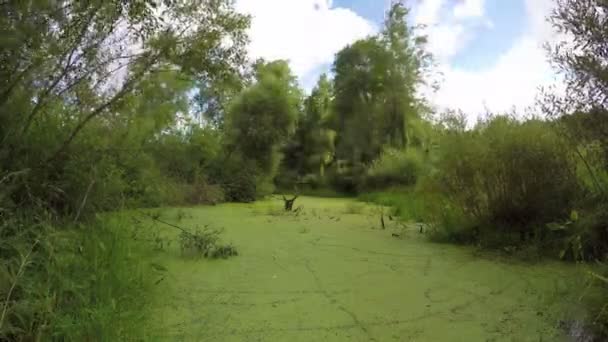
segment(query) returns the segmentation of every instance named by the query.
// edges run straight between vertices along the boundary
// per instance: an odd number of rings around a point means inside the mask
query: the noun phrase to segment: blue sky
[[[438,111],[449,109],[460,109],[470,114],[472,119],[487,109],[494,111],[508,111],[514,108],[521,110],[533,104],[539,87],[554,83],[556,78],[548,63],[542,45],[546,41],[554,41],[555,37],[545,19],[555,0],[410,0],[405,3],[412,5],[409,21],[411,25],[423,24],[427,26],[423,33],[429,36],[428,50],[433,53],[438,65],[435,72],[443,87],[437,92],[421,88],[421,92]],[[311,89],[320,74],[329,71],[335,54],[346,45],[376,33],[381,27],[385,11],[391,0],[237,0],[237,9],[252,15],[253,19],[250,31],[251,44],[249,49],[251,56],[272,59],[287,59],[305,89]]]
[[[456,54],[451,62],[455,66],[471,70],[475,70],[491,67],[495,59],[507,52],[510,47],[515,43],[518,38],[525,34],[525,24],[522,19],[526,16],[524,4],[523,0],[512,0],[506,1],[490,1],[486,3],[487,19],[491,23],[489,27],[483,27],[475,31],[474,36],[465,49]]]
[[[464,69],[477,70],[491,67],[495,59],[507,52],[516,39],[525,33],[525,22],[526,12],[524,0],[481,1],[485,15],[477,20],[463,21],[471,37],[465,47],[448,60],[451,65]],[[333,6],[346,8],[350,9],[359,15],[381,26],[386,8],[386,4],[376,0],[333,0]],[[451,0],[443,3],[440,12],[444,15],[460,3],[465,3],[465,1]],[[415,7],[414,7],[410,20],[415,21]]]

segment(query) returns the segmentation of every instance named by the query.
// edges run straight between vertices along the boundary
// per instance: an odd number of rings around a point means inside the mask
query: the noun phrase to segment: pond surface
[[[146,340],[167,341],[494,341],[567,341],[559,321],[571,311],[575,296],[568,290],[577,282],[583,282],[580,271],[571,265],[555,262],[530,264],[475,255],[473,249],[428,242],[415,226],[403,229],[394,221],[386,219],[387,230],[380,229],[378,209],[348,199],[298,198],[294,207],[302,207],[298,214],[284,214],[282,201],[276,199],[250,204],[230,204],[189,209],[166,209],[162,216],[166,218],[185,216],[178,223],[185,226],[206,225],[226,229],[222,239],[237,246],[239,256],[224,260],[187,259],[181,256],[178,247],[173,245],[156,255],[154,260],[168,269],[165,279],[155,286],[155,295],[150,304],[153,313]]]

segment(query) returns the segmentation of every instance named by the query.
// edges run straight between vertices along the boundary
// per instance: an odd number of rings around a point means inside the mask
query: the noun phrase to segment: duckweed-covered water
[[[188,226],[208,224],[225,230],[223,239],[236,245],[241,255],[225,260],[190,259],[181,257],[177,246],[173,245],[158,254],[153,261],[167,268],[166,279],[155,286],[155,293],[150,305],[152,311],[147,340],[168,341],[495,341],[568,341],[560,322],[575,306],[572,284],[580,280],[580,271],[571,265],[555,262],[530,264],[474,255],[473,249],[428,242],[415,226],[403,231],[395,222],[387,219],[387,230],[380,229],[379,217],[373,208],[345,199],[298,198],[295,207],[303,207],[299,214],[283,214],[281,201],[275,199],[253,204],[231,204],[190,209],[167,209],[164,216],[185,216],[179,223]]]

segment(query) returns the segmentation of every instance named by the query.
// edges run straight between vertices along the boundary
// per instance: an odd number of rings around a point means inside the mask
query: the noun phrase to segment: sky
[[[551,11],[554,0],[410,0],[406,2],[412,9],[408,20],[411,25],[425,24],[424,34],[428,35],[429,41],[427,48],[434,56],[437,66],[434,75],[440,79],[440,89],[434,93],[429,89],[422,89],[423,94],[437,110],[460,109],[473,119],[488,111],[497,112],[517,111],[521,113],[534,104],[539,87],[557,84],[559,80],[549,63],[543,44],[557,39],[550,25],[545,19]],[[330,71],[336,53],[350,43],[374,34],[381,28],[385,12],[391,0],[236,0],[237,10],[252,15],[252,25],[249,31],[251,42],[249,49],[251,56],[269,59],[288,59],[303,88],[310,91],[321,73]]]

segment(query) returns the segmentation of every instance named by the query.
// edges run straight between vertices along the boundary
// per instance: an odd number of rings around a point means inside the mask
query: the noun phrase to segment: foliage
[[[580,205],[580,218],[570,224],[570,229],[574,232],[567,241],[562,253],[563,257],[578,260],[595,260],[604,261],[608,252],[606,213],[608,206],[608,132],[607,128],[608,100],[608,2],[599,0],[576,1],[572,0],[558,0],[549,21],[565,39],[550,47],[551,59],[565,78],[565,95],[549,94],[544,102],[546,113],[558,118],[563,125],[563,132],[569,139],[573,150],[579,158],[579,176],[586,189],[585,198]],[[608,331],[608,318],[605,314],[606,305],[606,290],[604,285],[603,295],[590,302],[589,306],[595,317],[591,326],[605,339]]]
[[[567,88],[567,95],[563,100],[576,108],[587,111],[602,111],[605,117],[608,108],[608,79],[605,75],[608,71],[608,52],[605,48],[608,44],[608,30],[607,23],[608,4],[602,0],[588,0],[584,1],[568,0],[558,0],[553,12],[549,19],[558,32],[564,35],[564,40],[552,46],[550,52],[554,63],[565,77]]]
[[[124,217],[118,216],[111,219],[99,219],[89,223],[85,235],[82,227],[72,227],[60,231],[45,223],[37,223],[16,217],[3,223],[0,229],[0,254],[2,258],[0,265],[0,294],[3,299],[0,306],[5,310],[0,325],[0,339],[13,340],[121,340],[135,338],[143,333],[140,322],[148,315],[142,307],[146,300],[147,289],[150,284],[148,271],[138,261],[138,256],[145,252],[129,240],[127,233],[129,222]],[[17,235],[12,230],[19,230]]]
[[[135,246],[123,237],[128,227],[122,222],[109,222],[93,219],[96,212],[135,206],[153,206],[196,201],[221,200],[220,191],[208,182],[205,172],[217,154],[220,139],[204,129],[188,131],[191,89],[198,84],[219,85],[230,75],[239,74],[246,60],[245,45],[249,18],[236,12],[230,1],[180,2],[154,0],[136,1],[54,1],[10,1],[0,5],[0,29],[8,38],[0,42],[0,270],[1,311],[0,340],[133,340],[139,338],[141,316],[144,312],[142,298],[146,293],[146,273],[137,260]],[[175,189],[191,183],[193,191],[176,195]]]
[[[157,229],[156,224],[160,223],[163,228],[170,228],[175,231],[180,232],[177,239],[182,255],[189,255],[202,256],[206,258],[225,258],[238,255],[236,248],[231,244],[221,244],[220,237],[222,230],[214,229],[205,224],[203,227],[188,228],[166,220],[162,218],[163,212],[159,210],[151,211],[139,211],[140,216],[150,219],[145,221],[141,220],[136,216],[131,217],[136,224],[132,232],[132,237],[137,240],[150,242],[159,250],[163,250],[165,246],[170,246],[173,239],[167,238],[167,234],[162,234],[162,230]],[[175,214],[175,221],[179,222],[186,217],[186,213],[180,209]],[[149,225],[151,219],[152,225]]]
[[[226,258],[238,255],[236,248],[232,244],[220,245],[220,237],[221,231],[212,229],[206,227],[203,229],[196,229],[192,232],[186,231],[185,230],[180,233],[179,238],[180,246],[182,253],[193,253],[208,258]]]
[[[437,172],[434,178],[436,182],[435,189],[442,193],[455,205],[462,209],[464,216],[479,226],[489,225],[506,230],[505,233],[516,232],[521,234],[523,240],[525,232],[532,232],[535,226],[540,226],[560,218],[567,218],[574,205],[579,190],[574,160],[560,136],[551,128],[551,124],[539,121],[532,120],[521,123],[507,117],[495,117],[482,122],[473,131],[454,134],[447,134],[442,138]]]
[[[259,62],[256,66],[256,82],[239,94],[231,104],[226,121],[228,140],[228,156],[241,161],[250,167],[247,173],[255,178],[256,186],[256,195],[264,195],[272,192],[272,181],[277,172],[280,161],[279,148],[293,132],[300,107],[301,93],[286,61],[276,61],[271,63]]]
[[[385,148],[381,154],[370,166],[367,170],[365,181],[365,185],[366,189],[380,189],[395,186],[410,186],[415,185],[423,169],[423,159],[420,152],[414,149],[401,150],[392,148]]]
[[[352,165],[369,163],[377,157],[384,144],[396,147],[405,147],[408,143],[407,133],[409,124],[419,118],[419,102],[416,96],[416,87],[422,83],[425,70],[429,63],[429,55],[424,51],[425,39],[414,35],[413,30],[407,26],[406,19],[408,11],[400,2],[394,2],[387,14],[383,31],[377,36],[358,41],[348,46],[338,53],[333,67],[335,75],[334,86],[335,97],[332,127],[337,132],[336,153],[338,159],[345,159]]]
[[[439,203],[439,199],[431,197],[430,195],[412,188],[394,188],[376,192],[367,192],[358,196],[358,200],[374,203],[391,208],[391,215],[398,216],[407,221],[418,222],[429,222],[433,221],[431,217],[426,216],[430,211],[429,206]]]
[[[248,61],[246,47],[249,18],[236,12],[233,0],[203,1],[39,0],[9,1],[0,5],[0,30],[6,34],[0,45],[0,299],[0,340],[136,340],[138,328],[133,325],[144,313],[141,308],[149,275],[137,260],[138,244],[124,237],[127,224],[119,215],[114,220],[95,215],[100,212],[138,207],[209,204],[231,201],[249,202],[274,192],[276,186],[289,191],[298,185],[312,191],[351,194],[380,190],[359,198],[389,206],[404,219],[427,222],[430,239],[504,249],[528,244],[528,251],[560,250],[563,259],[586,261],[605,259],[608,252],[607,218],[608,160],[607,6],[603,0],[559,0],[550,21],[572,41],[551,47],[552,59],[566,77],[566,96],[549,96],[543,104],[550,120],[518,120],[504,116],[490,117],[469,128],[462,112],[450,112],[432,121],[420,90],[433,59],[425,50],[426,40],[407,24],[408,10],[400,0],[392,2],[380,33],[350,44],[337,53],[333,66],[333,79],[323,74],[306,99],[286,61]],[[220,244],[219,231],[207,228],[192,230],[180,228],[179,244],[183,252],[214,258],[237,255],[234,246]],[[150,236],[157,249],[165,248],[162,233]],[[350,213],[360,213],[364,207],[355,203],[344,209]]]
[[[335,131],[328,128],[328,121],[331,115],[333,87],[326,74],[321,74],[317,84],[310,94],[304,101],[304,108],[302,114],[298,119],[296,131],[292,138],[287,143],[283,149],[284,156],[279,177],[277,181],[279,186],[287,188],[297,183],[299,177],[306,175],[317,175],[322,179],[325,175],[325,169],[333,159]]]

